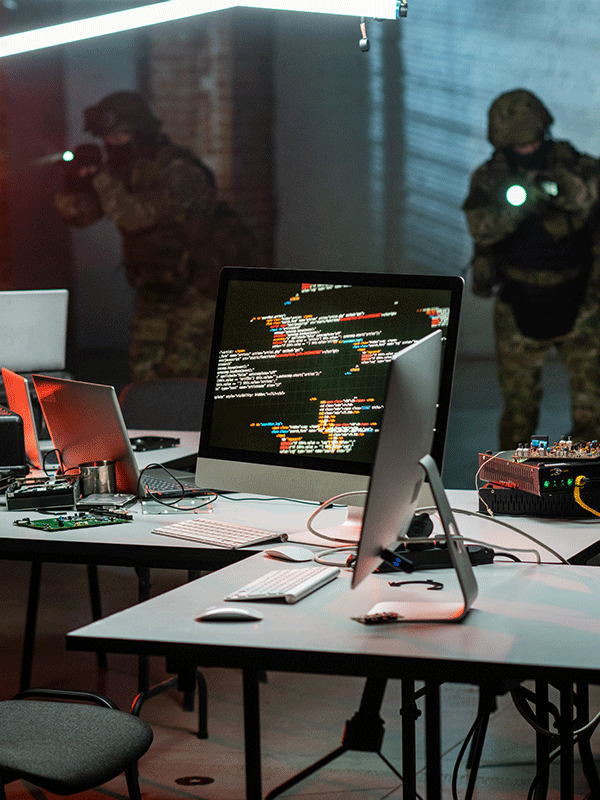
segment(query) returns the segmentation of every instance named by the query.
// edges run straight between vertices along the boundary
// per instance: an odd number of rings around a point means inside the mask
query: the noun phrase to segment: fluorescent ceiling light
[[[127,31],[160,23],[182,19],[198,15],[240,6],[258,8],[331,14],[384,19],[395,19],[399,17],[399,0],[246,0],[242,3],[223,0],[166,0],[154,4],[106,14],[86,19],[53,25],[35,30],[0,37],[0,58],[54,46],[62,45],[110,34]]]

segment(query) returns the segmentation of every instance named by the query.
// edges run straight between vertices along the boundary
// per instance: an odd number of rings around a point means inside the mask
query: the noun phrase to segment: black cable
[[[239,502],[241,503],[251,501],[269,502],[278,501],[282,501],[289,502],[316,507],[317,507],[321,504],[316,501],[314,501],[283,497],[258,496],[254,497],[235,497],[224,491],[211,490],[221,499],[228,500],[232,502]],[[343,508],[343,504],[340,504],[336,507]]]
[[[535,699],[535,694],[521,685],[510,693],[517,710],[535,731],[552,739],[557,739],[560,734],[560,713],[557,707],[552,703],[548,704],[549,712],[554,719],[554,724],[556,731],[547,730],[538,725],[534,718],[533,712],[530,706],[530,698]],[[541,781],[545,772],[562,752],[562,745],[559,744],[536,773],[528,791],[527,800],[533,800],[535,790]],[[579,732],[575,733],[572,739],[572,747],[576,746],[580,741],[591,738],[600,723],[600,715],[583,727]],[[591,792],[588,797],[592,797]]]
[[[60,516],[64,515],[67,512],[73,512],[73,504],[69,504],[62,507],[55,506],[50,508],[38,508],[32,509],[37,513],[42,514],[40,515]]]
[[[467,748],[473,737],[477,728],[486,714],[488,712],[481,712],[476,715],[475,719],[464,740],[459,751],[453,770],[451,787],[453,800],[459,800],[458,795],[458,774],[462,760]]]
[[[58,471],[64,473],[64,465],[62,461],[61,453],[56,447],[44,453],[42,457],[42,468],[46,476],[50,477],[48,471],[46,467],[46,461],[49,455],[56,452],[58,463]]]
[[[166,472],[170,477],[179,487],[181,492],[180,496],[169,502],[163,500],[149,489],[147,485],[144,487],[149,498],[164,506],[172,508],[176,508],[181,511],[189,511],[193,512],[208,505],[219,497],[213,490],[204,490],[207,498],[205,502],[199,505],[184,507],[177,505],[185,498],[185,488],[181,481],[166,468],[164,464],[152,463],[147,465],[142,470],[138,479],[137,490],[138,495],[142,494],[140,491],[142,484],[143,476],[145,471],[151,468],[159,468]]]
[[[534,794],[537,787],[541,781],[544,774],[561,752],[561,747],[557,747],[553,753],[548,758],[535,775],[530,786],[527,796],[527,800],[533,800]]]
[[[499,551],[494,551],[494,560],[497,558],[506,558],[515,562],[522,563],[521,559],[520,559],[515,555],[511,553],[507,552]]]
[[[56,453],[58,462],[58,468],[56,473],[56,477],[60,477],[65,476],[68,471],[79,473],[79,467],[72,467],[66,468],[62,459],[62,454],[60,450],[54,447],[53,449],[49,450],[43,455],[42,468],[48,477],[50,477],[46,469],[46,459],[50,453]]]

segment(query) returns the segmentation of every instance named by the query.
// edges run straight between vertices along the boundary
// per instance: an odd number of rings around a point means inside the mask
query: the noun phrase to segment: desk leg
[[[22,657],[21,670],[19,690],[22,691],[29,688],[31,679],[32,664],[38,606],[39,600],[42,566],[42,562],[36,561],[31,563],[31,567],[28,600]]]
[[[244,732],[245,752],[246,800],[262,800],[261,767],[260,724],[259,689],[258,671],[244,668],[243,673]]]
[[[588,736],[583,736],[578,743],[581,758],[582,768],[590,790],[590,797],[600,797],[600,779]],[[589,685],[585,684],[578,684],[576,697],[577,707],[577,728],[581,727],[589,721]]]
[[[441,748],[440,686],[436,684],[427,684],[425,695],[425,725],[426,747],[426,776],[427,796],[428,800],[442,800]]]
[[[560,707],[561,717],[560,744],[561,748],[560,761],[560,794],[561,800],[569,800],[574,798],[574,773],[573,716],[574,693],[572,684],[568,683],[560,687]]]
[[[381,752],[381,748],[384,736],[384,723],[379,714],[387,682],[386,678],[371,676],[366,681],[359,709],[352,717],[346,721],[341,745],[283,783],[268,793],[265,800],[272,800],[345,753],[350,750],[361,752],[375,752],[402,782],[404,778]]]
[[[549,776],[549,767],[547,763],[551,748],[548,737],[544,734],[540,732],[536,732],[536,767],[538,772],[539,778],[538,784],[534,792],[534,800],[546,800],[548,792]],[[536,707],[536,721],[539,727],[544,730],[548,730],[550,725],[549,702],[549,688],[546,682],[537,681],[535,685]]]
[[[146,700],[157,695],[175,685],[183,692],[183,707],[185,711],[193,711],[196,684],[198,689],[199,703],[199,719],[198,738],[208,738],[207,721],[207,696],[206,683],[204,677],[195,667],[191,670],[182,672],[176,668],[178,673],[177,677],[166,680],[154,687],[150,687],[150,672],[148,656],[138,655],[138,694],[132,705],[132,713],[139,716],[143,704]],[[151,590],[150,568],[135,567],[138,580],[138,602],[142,603],[150,598]],[[193,572],[189,570],[188,575],[191,579]]]
[[[415,698],[415,682],[409,679],[401,678],[402,752],[403,800],[414,800],[416,793],[416,747],[415,724],[420,712],[416,705]]]
[[[31,567],[24,639],[19,690],[22,691],[30,687],[37,617],[39,602],[42,566],[42,562],[36,561],[31,563]],[[90,564],[87,567],[92,616],[93,620],[101,619],[101,603],[97,567]],[[97,652],[97,663],[100,668],[107,668],[106,653]]]
[[[88,582],[92,615],[94,621],[98,620],[102,618],[101,600],[100,592],[99,579],[97,565],[93,564],[87,564]],[[107,657],[105,653],[101,652],[96,652],[98,668],[107,668]]]
[[[135,570],[138,577],[138,603],[143,602],[149,598],[151,589],[150,572],[149,568],[136,567]],[[143,695],[149,691],[149,662],[147,656],[141,655],[138,658],[138,692]]]

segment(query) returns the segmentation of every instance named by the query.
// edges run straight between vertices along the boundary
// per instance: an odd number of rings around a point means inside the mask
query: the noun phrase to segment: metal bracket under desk
[[[379,713],[386,686],[388,680],[381,678],[368,678],[365,685],[359,709],[352,719],[346,721],[342,742],[340,746],[268,793],[265,800],[272,800],[280,794],[308,777],[346,752],[351,750],[376,753],[399,779],[403,781],[403,777],[381,752],[381,746],[384,734],[384,725]]]
[[[416,721],[421,714],[415,703],[421,696],[425,696],[425,729],[427,761],[426,779],[428,800],[442,800],[441,774],[440,686],[436,683],[429,683],[421,690],[415,692],[415,681],[411,679],[401,679],[402,703],[402,774],[380,753],[384,734],[384,725],[379,713],[387,683],[387,678],[368,677],[366,681],[359,708],[353,718],[347,721],[340,746],[268,793],[265,800],[271,800],[311,775],[344,753],[351,750],[376,753],[403,783],[403,797],[407,800],[413,800],[416,795]],[[260,797],[261,785],[260,766],[256,766],[260,757],[258,691],[254,686],[255,675],[249,671],[244,671],[244,705],[246,736],[246,774],[248,799]]]
[[[132,703],[131,713],[139,716],[142,706],[145,702],[170,688],[175,687],[183,692],[183,708],[187,711],[193,711],[194,705],[195,690],[198,689],[198,738],[204,739],[208,738],[207,719],[207,688],[205,678],[196,666],[186,670],[178,669],[178,674],[150,688],[149,673],[149,657],[144,655],[138,655],[138,694]],[[150,599],[151,582],[150,577],[150,569],[146,567],[134,567],[138,578],[138,603]],[[200,572],[196,570],[188,570],[188,581],[194,580],[200,576]]]
[[[19,687],[20,691],[30,688],[34,647],[41,581],[42,561],[31,561],[31,567],[25,628],[22,655]],[[93,621],[101,619],[101,603],[97,565],[88,563],[87,568],[92,616]],[[98,667],[107,668],[106,653],[98,652],[97,657]]]

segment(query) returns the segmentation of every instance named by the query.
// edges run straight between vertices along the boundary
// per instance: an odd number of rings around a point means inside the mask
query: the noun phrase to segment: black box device
[[[0,405],[0,478],[8,476],[20,477],[27,475],[29,471],[25,451],[23,420],[20,416]]]

